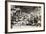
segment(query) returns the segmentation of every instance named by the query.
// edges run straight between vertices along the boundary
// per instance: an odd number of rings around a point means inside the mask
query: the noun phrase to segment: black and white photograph
[[[21,26],[19,27],[24,26],[32,26],[39,27],[37,26],[41,27],[41,7],[39,6],[21,6],[11,5],[11,28],[14,28],[14,26]]]
[[[44,4],[41,4],[37,3],[39,4],[35,3],[28,3],[24,2],[26,3],[21,2],[23,3],[19,2],[8,2],[8,7],[7,5],[8,9],[8,13],[7,11],[8,15],[8,19],[7,17],[8,21],[8,26],[7,24],[8,29],[8,32],[15,32],[28,31],[37,31],[44,30]]]

